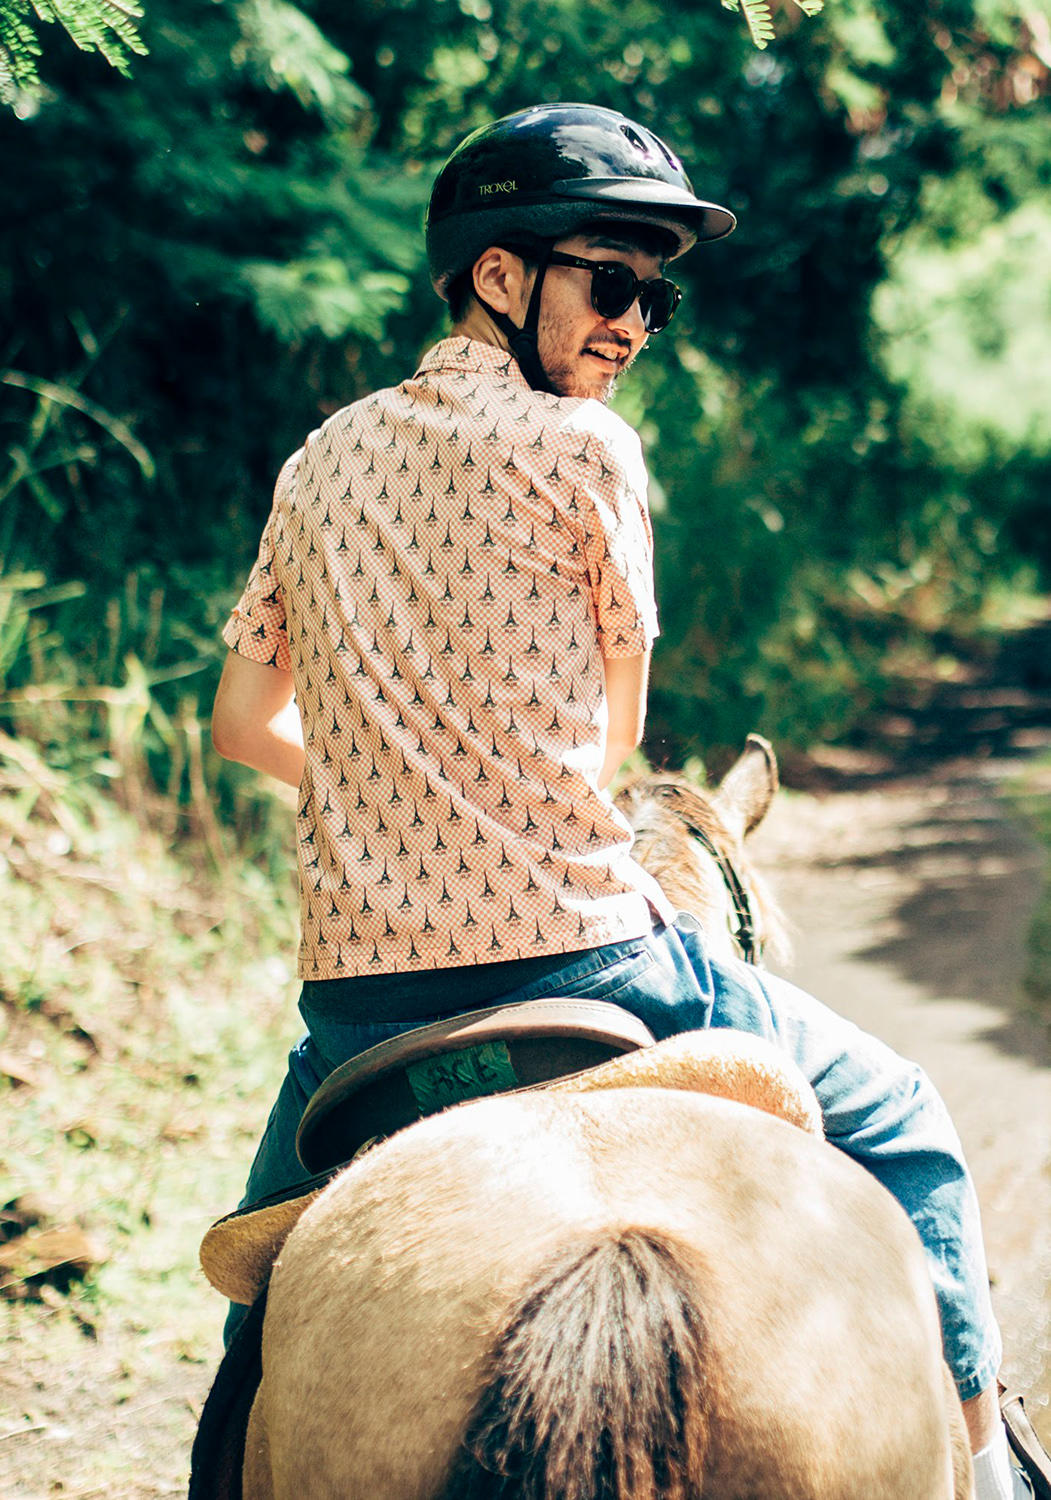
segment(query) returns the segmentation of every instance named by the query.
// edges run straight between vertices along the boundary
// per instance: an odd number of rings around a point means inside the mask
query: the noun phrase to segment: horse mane
[[[482,1390],[468,1423],[460,1451],[439,1500],[654,1500],[699,1500],[713,1403],[711,1353],[695,1292],[696,1252],[670,1235],[649,1228],[606,1229],[564,1247],[540,1269],[510,1312],[491,1349]]]
[[[657,881],[673,905],[694,915],[707,928],[714,917],[713,887],[714,861],[691,834],[690,827],[700,828],[729,861],[750,891],[758,918],[759,932],[767,955],[783,962],[789,959],[791,950],[787,920],[772,892],[744,850],[744,838],[734,833],[718,806],[718,792],[709,792],[679,774],[642,773],[629,779],[615,795],[615,804],[627,819],[634,833],[633,856]]]

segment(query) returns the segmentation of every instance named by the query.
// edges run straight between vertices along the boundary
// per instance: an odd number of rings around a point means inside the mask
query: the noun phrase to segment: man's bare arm
[[[220,755],[266,773],[293,786],[300,785],[304,764],[302,726],[294,695],[294,685],[291,673],[266,664],[255,662],[231,650],[227,657],[213,707],[212,739]]]
[[[604,663],[608,712],[608,730],[604,759],[598,782],[599,788],[604,789],[627,758],[641,742],[645,723],[650,652],[638,656],[605,658]]]

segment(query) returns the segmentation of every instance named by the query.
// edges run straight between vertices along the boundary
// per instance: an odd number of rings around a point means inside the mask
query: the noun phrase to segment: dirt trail
[[[1051,1449],[1051,1017],[1036,1014],[1023,995],[1027,933],[1046,878],[1046,855],[1014,821],[1001,793],[1036,750],[1051,749],[1051,699],[1042,677],[1051,666],[1051,628],[1044,626],[982,673],[920,714],[900,715],[887,726],[896,744],[810,771],[815,790],[782,796],[755,840],[756,859],[772,876],[794,926],[795,958],[785,975],[926,1067],[945,1098],[957,1124],[979,1191],[996,1310],[1005,1342],[1004,1380],[1022,1391],[1042,1439]],[[1041,665],[1035,687],[1017,663]]]

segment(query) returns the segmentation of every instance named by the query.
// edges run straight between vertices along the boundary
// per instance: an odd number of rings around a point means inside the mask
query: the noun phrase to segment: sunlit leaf
[[[742,0],[742,7],[751,37],[756,47],[763,49],[776,36],[769,7],[765,0]]]
[[[242,39],[234,54],[236,61],[250,68],[272,89],[288,88],[305,108],[315,108],[333,120],[347,121],[368,105],[367,97],[350,78],[350,60],[344,52],[331,44],[316,24],[298,7],[285,0],[246,0],[236,8]]]
[[[21,91],[33,91],[39,84],[37,61],[42,51],[38,25],[56,25],[65,31],[79,49],[88,52],[98,51],[120,74],[129,75],[129,55],[145,55],[147,49],[136,24],[144,12],[133,0],[5,0],[0,6],[0,103],[15,104]]]
[[[315,331],[332,340],[353,331],[374,337],[381,328],[384,315],[403,300],[408,283],[395,273],[374,273],[352,278],[344,262],[334,258],[283,263],[256,262],[244,265],[241,276],[251,291],[260,319],[284,340],[295,340]]]

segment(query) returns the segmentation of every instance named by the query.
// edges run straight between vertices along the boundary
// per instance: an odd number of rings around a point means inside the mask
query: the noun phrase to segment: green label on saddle
[[[463,1101],[519,1087],[518,1080],[505,1043],[497,1041],[442,1054],[433,1058],[408,1064],[406,1068],[407,1079],[422,1114],[426,1115]]]

